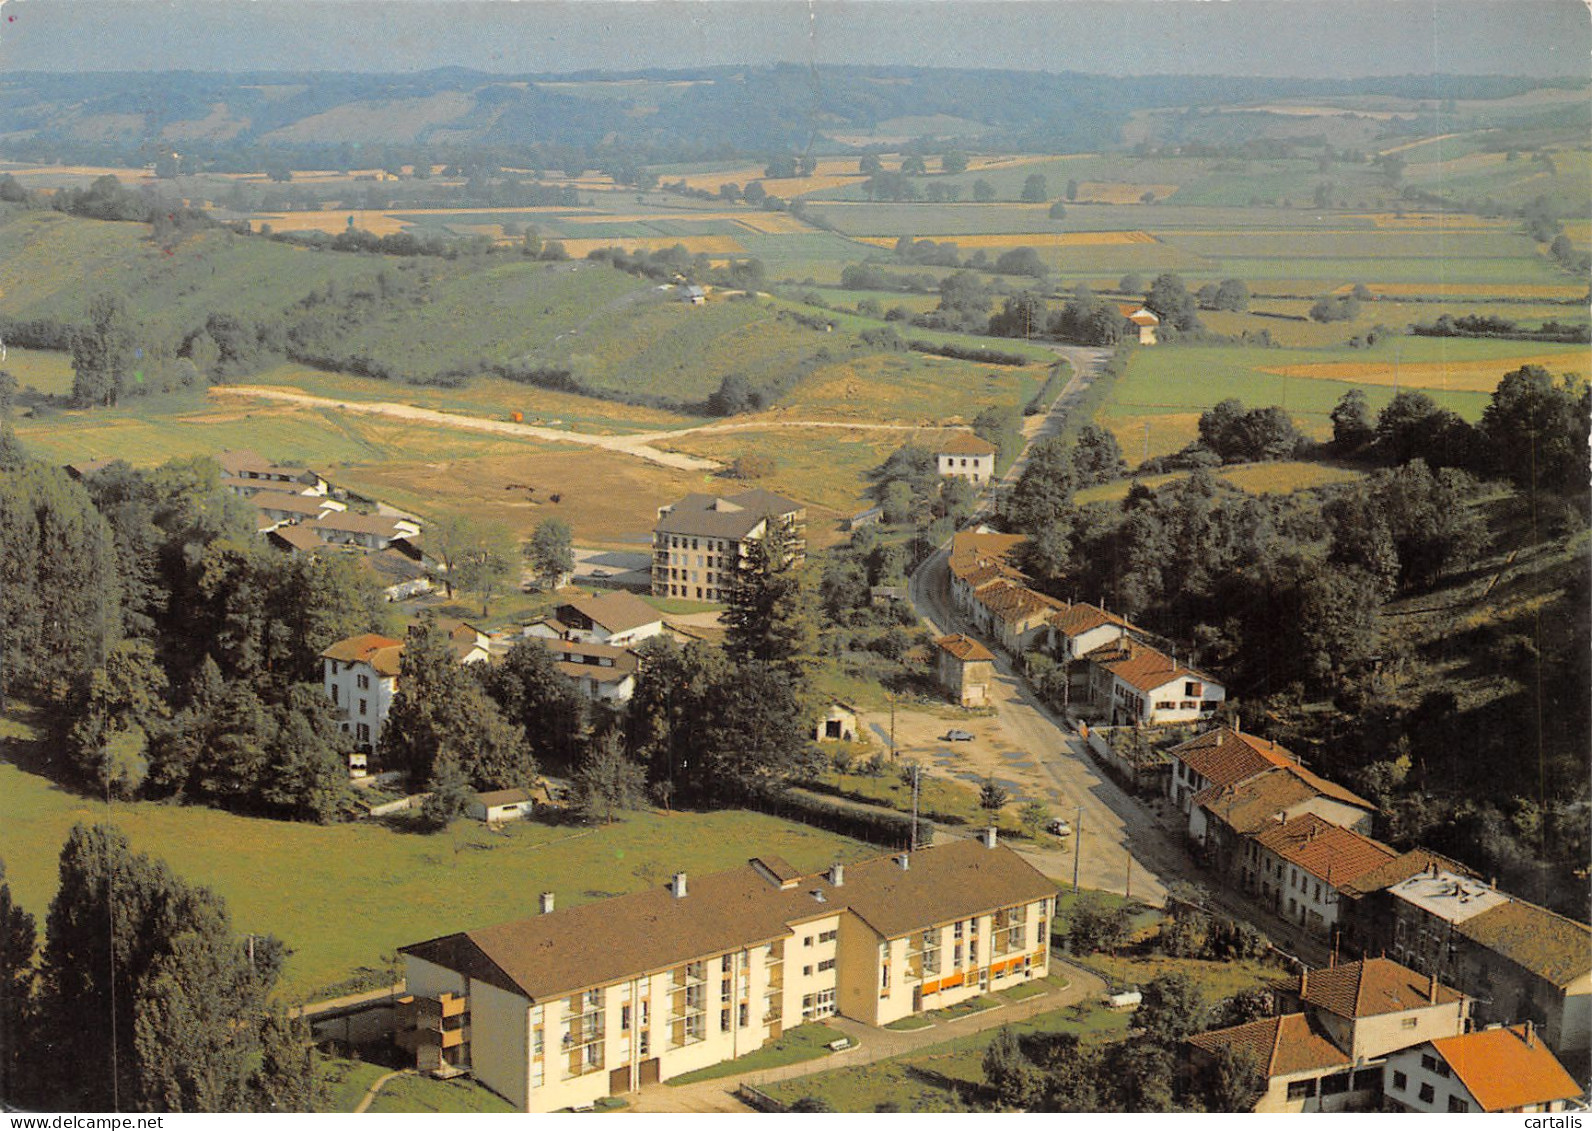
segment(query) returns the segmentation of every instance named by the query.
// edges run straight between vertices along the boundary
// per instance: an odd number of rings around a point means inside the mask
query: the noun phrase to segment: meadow
[[[1263,463],[1230,465],[1212,470],[1217,477],[1251,494],[1283,494],[1357,480],[1365,476],[1362,470],[1325,463],[1302,461],[1276,461]],[[1075,500],[1080,505],[1096,503],[1116,504],[1122,502],[1135,484],[1154,489],[1186,477],[1190,473],[1180,472],[1139,477],[1088,487],[1076,493]],[[1141,439],[1130,436],[1123,439]]]
[[[322,991],[361,973],[384,975],[398,945],[534,913],[536,893],[551,890],[562,908],[660,883],[677,870],[700,873],[742,865],[751,849],[780,855],[805,870],[876,854],[875,849],[821,831],[748,812],[628,814],[615,825],[591,828],[526,821],[493,832],[471,821],[458,821],[446,832],[428,837],[373,821],[319,826],[246,818],[198,807],[144,802],[106,804],[76,795],[18,766],[36,753],[37,734],[30,720],[14,711],[0,718],[0,853],[14,897],[42,923],[56,887],[57,851],[74,823],[110,821],[124,830],[134,849],[163,859],[187,882],[208,886],[227,901],[237,932],[275,933],[291,948],[279,992],[286,1001],[315,1000]]]

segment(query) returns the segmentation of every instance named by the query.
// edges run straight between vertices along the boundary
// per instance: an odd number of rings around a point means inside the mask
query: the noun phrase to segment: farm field
[[[110,820],[126,832],[134,849],[162,858],[187,882],[209,886],[227,901],[237,930],[277,934],[291,947],[279,992],[288,1001],[307,1000],[364,968],[384,972],[396,946],[471,926],[494,923],[535,912],[535,892],[553,890],[560,906],[569,907],[659,883],[675,871],[707,872],[743,864],[751,843],[806,870],[875,854],[876,849],[804,826],[749,812],[633,814],[612,826],[590,829],[525,822],[495,833],[466,820],[435,836],[416,835],[372,822],[319,826],[239,817],[206,808],[139,802],[106,805],[69,793],[16,765],[36,738],[30,721],[13,713],[0,718],[5,760],[0,762],[0,848],[13,894],[42,923],[56,886],[57,850],[74,823]]]
[[[865,423],[897,423],[931,427],[942,424],[970,424],[980,411],[993,405],[1006,404],[1020,409],[1043,383],[1046,371],[1036,366],[1011,367],[986,365],[911,352],[867,355],[818,368],[795,385],[779,404],[781,415],[823,420],[853,420]]]
[[[70,354],[64,351],[36,350],[8,347],[5,360],[0,367],[15,377],[21,390],[33,389],[41,394],[52,396],[70,396],[73,383],[73,373]]]
[[[1576,372],[1589,376],[1589,355],[1583,346],[1549,350],[1536,343],[1419,338],[1402,338],[1363,350],[1312,350],[1201,346],[1159,346],[1135,351],[1126,375],[1114,386],[1101,411],[1100,422],[1117,436],[1131,462],[1176,451],[1195,438],[1199,412],[1230,396],[1252,407],[1279,405],[1287,409],[1304,431],[1318,439],[1330,436],[1330,408],[1352,387],[1365,389],[1372,412],[1378,411],[1393,397],[1395,378],[1402,379],[1407,366],[1426,394],[1470,421],[1478,420],[1499,378],[1522,364],[1545,362],[1576,367]],[[1335,366],[1327,373],[1305,367]],[[1312,374],[1308,377],[1294,375],[1298,369]]]

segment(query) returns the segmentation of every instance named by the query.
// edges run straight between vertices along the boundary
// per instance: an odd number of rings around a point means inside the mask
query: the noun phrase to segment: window
[[[953,938],[959,942],[964,936],[964,921],[957,921],[954,925]]]
[[[814,943],[814,936],[805,936],[803,940],[803,947],[811,947]]]
[[[334,684],[331,687],[331,695],[334,705],[338,705],[340,689],[338,685]]]
[[[646,1030],[642,1030],[639,1035],[638,1051],[640,1056],[645,1057],[649,1055],[650,1051],[650,1031]]]
[[[1435,1072],[1438,1063],[1436,1057],[1431,1054],[1422,1054],[1421,1059],[1421,1067],[1425,1070],[1431,1072]]]
[[[640,1024],[644,1028],[649,1024],[650,1018],[650,1001],[644,998],[640,1003]]]
[[[743,1028],[748,1026],[749,1022],[749,1007],[748,1003],[743,1002],[739,1004],[738,1013],[738,1025]]]
[[[975,939],[970,942],[969,947],[969,962],[976,965],[978,961],[978,941]]]
[[[544,1048],[544,1029],[539,1026],[533,1029],[533,1056],[539,1057],[543,1054]]]
[[[1418,1095],[1419,1100],[1424,1103],[1433,1103],[1435,1094],[1433,1086],[1427,1082],[1420,1085]]]
[[[961,967],[963,964],[963,947],[961,943],[956,943],[953,949],[953,967]]]
[[[368,700],[362,697],[359,701],[359,714],[363,716],[368,713]]]
[[[356,684],[359,689],[363,690],[369,688],[369,677],[365,674],[359,674],[356,678]]]
[[[836,965],[836,959],[829,959],[821,961],[818,965],[817,968],[820,973],[830,971],[834,969]]]
[[[1401,1029],[1415,1029],[1418,1025],[1418,1017],[1409,1017],[1401,1020]]]
[[[1404,1090],[1407,1088],[1408,1080],[1406,1073],[1399,1071],[1394,1071],[1392,1086],[1394,1090]]]
[[[731,1010],[728,1006],[721,1010],[721,1032],[727,1032],[731,1031]]]
[[[1292,1100],[1298,1100],[1316,1096],[1317,1082],[1314,1078],[1309,1080],[1295,1081],[1289,1083],[1287,1089],[1287,1099]]]
[[[817,940],[820,944],[835,941],[838,932],[835,930],[829,930],[819,934]]]
[[[813,972],[813,965],[805,965],[803,968],[803,976],[811,976]]]
[[[1321,1092],[1322,1096],[1343,1094],[1349,1090],[1350,1078],[1350,1073],[1344,1072],[1323,1077],[1321,1081]]]
[[[1470,1104],[1465,1100],[1450,1094],[1447,1098],[1447,1110],[1452,1113],[1462,1113],[1470,1111]]]
[[[1382,1074],[1381,1068],[1359,1069],[1352,1074],[1351,1091],[1380,1090]]]
[[[632,1012],[629,1003],[621,1006],[620,1030],[627,1033],[631,1027]]]

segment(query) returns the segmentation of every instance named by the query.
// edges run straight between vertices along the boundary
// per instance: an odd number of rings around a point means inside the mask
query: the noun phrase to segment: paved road
[[[733,1096],[742,1081],[757,1086],[835,1069],[879,1061],[1099,997],[1106,991],[1105,983],[1094,974],[1051,958],[1051,971],[1067,978],[1069,985],[1020,1002],[1006,1004],[988,1012],[936,1024],[930,1028],[901,1032],[878,1028],[837,1015],[825,1023],[851,1037],[854,1048],[821,1059],[680,1086],[652,1085],[631,1098],[631,1110],[646,1113],[746,1112],[748,1108]]]

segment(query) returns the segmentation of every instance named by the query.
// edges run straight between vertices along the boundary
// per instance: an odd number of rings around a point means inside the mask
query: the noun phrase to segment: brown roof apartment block
[[[1397,854],[1389,847],[1353,831],[1333,824],[1313,813],[1303,813],[1281,824],[1274,824],[1255,834],[1255,841],[1281,858],[1316,877],[1333,884],[1347,883],[1395,858]]]
[[[1293,764],[1298,761],[1286,748],[1277,743],[1244,734],[1224,726],[1208,731],[1173,748],[1169,754],[1187,764],[1193,772],[1214,785],[1230,785],[1273,767]]]
[[[1272,988],[1309,1006],[1323,1009],[1347,1019],[1356,1019],[1423,1008],[1435,1004],[1446,1004],[1463,1000],[1464,994],[1387,958],[1374,958],[1309,972],[1305,975],[1271,982]]]
[[[886,939],[994,909],[1054,896],[1057,887],[1010,849],[965,840],[908,853],[909,868],[902,869],[893,855],[846,866],[843,885],[830,884],[827,873],[774,882],[753,865],[688,879],[685,896],[675,896],[669,884],[527,919],[454,934],[399,948],[401,952],[455,970],[538,1002],[786,937],[797,924],[850,910]]]
[[[588,620],[612,633],[619,633],[660,621],[664,615],[642,599],[629,592],[615,591],[599,596],[577,596],[566,601],[560,606],[573,608]]]
[[[662,511],[654,527],[656,533],[718,538],[738,541],[744,539],[768,516],[781,517],[798,514],[805,510],[804,504],[758,489],[727,496],[691,493]]]
[[[954,634],[935,640],[936,647],[962,662],[985,661],[993,661],[995,657],[984,645],[974,638],[961,634]]]

